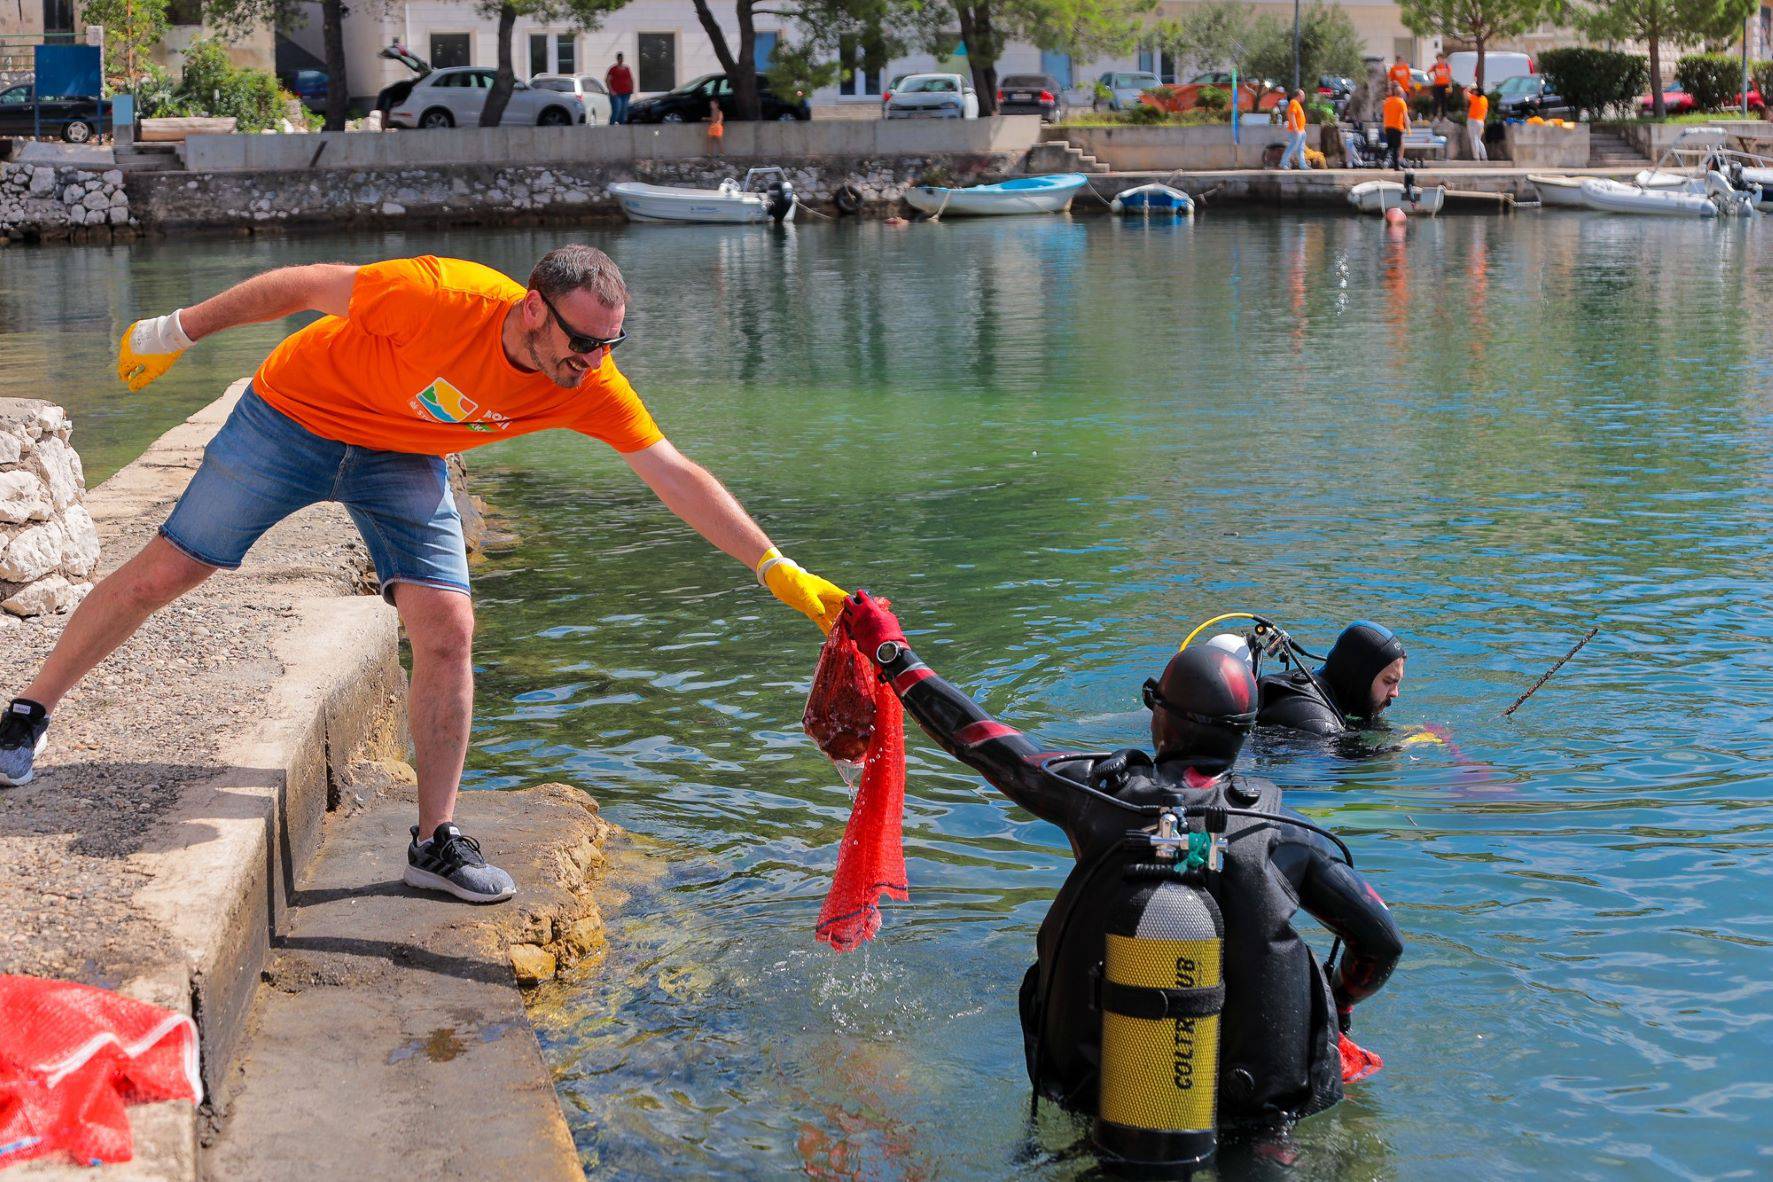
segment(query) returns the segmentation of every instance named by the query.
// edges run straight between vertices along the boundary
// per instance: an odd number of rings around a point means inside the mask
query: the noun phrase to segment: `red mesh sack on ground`
[[[1360,1081],[1377,1074],[1383,1068],[1383,1061],[1380,1056],[1357,1045],[1345,1034],[1339,1034],[1339,1050],[1344,1084]]]
[[[134,1152],[126,1105],[166,1100],[197,1100],[201,1097],[197,1031],[190,1018],[98,988],[70,982],[0,975],[0,1166],[60,1153],[82,1164],[130,1161]]]
[[[902,839],[905,785],[905,762],[902,707],[890,686],[879,679],[871,662],[860,652],[841,615],[822,649],[802,724],[824,753],[834,760],[863,762],[862,776],[843,838],[833,882],[818,919],[816,937],[842,953],[852,950],[876,934],[881,922],[878,900],[883,893],[904,902],[908,897]]]

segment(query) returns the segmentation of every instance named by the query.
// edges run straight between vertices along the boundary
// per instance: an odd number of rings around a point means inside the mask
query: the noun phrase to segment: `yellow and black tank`
[[[1101,993],[1102,1027],[1098,1110],[1093,1132],[1094,1143],[1109,1169],[1152,1177],[1187,1177],[1213,1155],[1216,1147],[1216,1110],[1223,983],[1224,928],[1219,909],[1210,893],[1153,866],[1153,879],[1129,893],[1107,922]]]

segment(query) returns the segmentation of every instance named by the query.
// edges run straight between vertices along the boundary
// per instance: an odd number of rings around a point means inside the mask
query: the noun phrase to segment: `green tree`
[[[514,23],[519,16],[529,16],[546,23],[567,22],[577,28],[589,31],[597,27],[605,15],[623,6],[626,0],[478,0],[476,9],[483,16],[497,21],[497,65],[494,84],[482,109],[479,121],[480,127],[496,127],[500,125],[516,82],[512,44]]]
[[[1006,43],[1013,40],[1029,41],[1047,50],[1085,57],[1104,56],[1126,52],[1137,43],[1158,0],[935,0],[922,6],[917,18],[931,48],[949,49],[945,39],[957,28],[967,57],[982,116],[996,114],[997,64]]]
[[[147,51],[161,39],[167,27],[167,0],[87,0],[81,5],[82,22],[104,27],[105,72],[108,77],[127,79],[131,86],[148,64]]]
[[[924,10],[923,0],[693,0],[694,9],[734,93],[728,118],[751,121],[761,117],[760,74],[756,62],[756,17],[763,15],[789,20],[799,33],[794,46],[778,43],[775,62],[783,67],[781,72],[772,67],[766,71],[779,90],[803,88],[804,83],[818,78],[823,86],[838,70],[850,68],[853,63],[835,61],[840,52],[861,52],[864,68],[877,70],[906,45]],[[737,36],[730,38],[714,11],[731,2]]]
[[[1553,90],[1568,101],[1578,112],[1586,110],[1597,117],[1611,109],[1629,106],[1648,85],[1649,74],[1646,59],[1639,55],[1593,48],[1572,47],[1546,51],[1538,56],[1538,65]]]
[[[1574,14],[1577,24],[1596,38],[1615,40],[1638,40],[1647,44],[1653,116],[1661,119],[1666,113],[1663,95],[1661,56],[1663,46],[1695,45],[1711,40],[1727,41],[1740,34],[1745,19],[1755,8],[1759,0],[1580,0]]]
[[[1299,84],[1309,92],[1314,90],[1317,78],[1324,74],[1352,76],[1363,73],[1363,42],[1351,19],[1339,5],[1314,3],[1302,13],[1299,42]],[[1293,38],[1291,21],[1271,13],[1256,19],[1248,65],[1254,75],[1275,79],[1290,79],[1293,75]]]
[[[300,0],[202,0],[202,17],[225,37],[236,38],[265,23],[281,33],[302,26],[306,20]],[[344,0],[320,0],[324,49],[328,80],[326,130],[344,130],[349,97],[342,28],[345,11]],[[386,0],[367,0],[379,4]]]
[[[1437,36],[1471,42],[1476,53],[1475,79],[1478,88],[1483,89],[1485,80],[1485,56],[1488,46],[1498,40],[1518,36],[1557,16],[1561,7],[1560,0],[1399,0],[1400,15],[1406,27],[1419,36]]]

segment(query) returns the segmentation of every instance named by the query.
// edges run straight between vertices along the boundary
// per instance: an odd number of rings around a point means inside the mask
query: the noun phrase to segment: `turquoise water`
[[[1146,738],[1136,691],[1193,623],[1224,609],[1265,610],[1319,646],[1349,617],[1379,618],[1403,634],[1412,656],[1394,727],[1439,726],[1455,740],[1350,761],[1287,744],[1258,744],[1249,765],[1287,785],[1291,804],[1344,834],[1406,933],[1407,955],[1388,989],[1358,1012],[1357,1036],[1388,1061],[1339,1108],[1302,1124],[1292,1171],[1229,1158],[1222,1177],[1758,1178],[1773,1168],[1769,790],[1773,709],[1768,416],[1773,349],[1764,307],[1773,257],[1764,226],[1663,223],[1582,214],[1438,219],[1396,236],[1368,219],[1212,213],[1190,226],[1148,228],[1089,219],[755,230],[597,229],[638,294],[623,362],[675,443],[723,477],[787,551],[836,580],[893,595],[919,653],[999,715],[1055,745],[1110,748]],[[1031,1130],[1014,997],[1040,918],[1070,862],[1062,841],[916,736],[906,825],[912,892],[865,951],[841,958],[811,939],[850,797],[797,727],[818,635],[668,516],[602,445],[557,433],[474,452],[474,473],[520,543],[479,568],[479,710],[467,782],[486,790],[557,778],[585,786],[633,836],[618,858],[607,962],[588,981],[543,992],[542,1038],[584,1158],[602,1177],[1069,1178],[1092,1171],[1081,1125],[1049,1110]],[[559,232],[507,231],[0,254],[0,305],[10,329],[0,393],[54,387],[116,456],[248,366],[276,327],[168,380],[160,402],[128,404],[91,376],[128,318],[273,262],[453,251],[521,274]],[[1509,721],[1499,714],[1592,625],[1600,635]],[[12,364],[21,339],[51,379]]]

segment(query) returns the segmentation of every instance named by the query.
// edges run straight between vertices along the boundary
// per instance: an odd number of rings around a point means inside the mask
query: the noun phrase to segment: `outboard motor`
[[[1216,1110],[1223,983],[1224,928],[1219,907],[1203,885],[1200,853],[1216,869],[1217,844],[1212,834],[1177,833],[1175,814],[1165,812],[1153,841],[1158,861],[1129,868],[1129,878],[1142,879],[1107,920],[1101,985],[1102,1022],[1098,1109],[1091,1136],[1106,1168],[1151,1177],[1188,1178],[1216,1151]],[[1192,847],[1188,860],[1176,860],[1180,851]]]
[[[795,197],[792,183],[786,179],[778,178],[771,181],[766,191],[767,195],[766,209],[772,220],[779,224],[792,212],[795,202]]]

